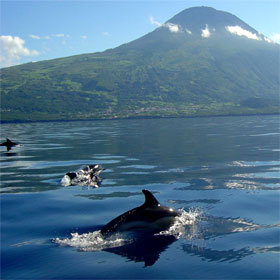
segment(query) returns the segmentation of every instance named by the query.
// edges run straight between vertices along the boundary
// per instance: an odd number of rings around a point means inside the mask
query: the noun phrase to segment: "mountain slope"
[[[197,7],[184,10],[152,32],[136,40],[101,53],[88,54],[28,64],[2,69],[1,76],[1,120],[37,120],[102,118],[148,116],[178,116],[274,113],[279,113],[279,45],[271,42],[264,36],[233,15],[207,7]]]

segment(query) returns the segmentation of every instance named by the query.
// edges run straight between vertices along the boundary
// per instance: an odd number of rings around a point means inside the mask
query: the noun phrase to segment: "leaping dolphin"
[[[8,152],[9,151],[10,151],[13,146],[17,146],[18,144],[14,142],[13,143],[10,139],[6,138],[6,142],[1,143],[0,146],[6,146]]]
[[[122,232],[130,231],[142,233],[157,233],[161,231],[167,230],[175,221],[175,217],[179,215],[174,209],[163,206],[161,206],[157,199],[153,195],[149,190],[142,190],[145,196],[145,202],[140,206],[130,210],[119,216],[114,219],[104,226],[102,227],[101,232],[102,236],[106,236],[119,231]]]
[[[102,180],[99,176],[100,173],[104,170],[101,165],[95,164],[97,165],[89,165],[80,170],[76,172],[69,172],[65,174],[61,181],[62,185],[67,186],[71,186],[75,185],[86,186],[99,187],[100,184]]]

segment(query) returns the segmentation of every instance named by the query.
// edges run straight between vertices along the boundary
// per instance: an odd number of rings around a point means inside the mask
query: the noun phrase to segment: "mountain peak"
[[[217,10],[211,7],[202,6],[200,7],[194,7],[186,9],[176,15],[169,20],[167,22],[181,26],[182,28],[186,28],[192,31],[202,30],[206,25],[217,30],[223,30],[224,32],[226,26],[238,26],[251,32],[258,32],[237,17],[227,12]]]
[[[203,38],[207,38],[212,37],[213,34],[222,36],[235,35],[246,37],[249,39],[252,39],[272,43],[272,41],[247,24],[243,21],[234,15],[230,13],[218,10],[211,7],[202,6],[200,7],[194,7],[186,9],[176,15],[160,26],[161,27],[167,27],[171,33],[186,33],[190,35],[194,35]]]
[[[229,40],[234,40],[237,48],[243,44],[239,44],[239,40],[251,40],[252,43],[260,42],[273,43],[273,41],[263,35],[243,21],[234,15],[228,12],[217,10],[211,7],[203,6],[189,8],[182,11],[164,23],[163,24],[156,22],[157,28],[153,31],[129,43],[122,45],[112,51],[122,52],[125,56],[131,50],[137,50],[143,53],[152,52],[155,50],[168,50],[179,47],[185,44],[194,43],[196,40],[199,45],[202,40],[212,39],[220,41],[215,43],[217,43],[222,45]]]

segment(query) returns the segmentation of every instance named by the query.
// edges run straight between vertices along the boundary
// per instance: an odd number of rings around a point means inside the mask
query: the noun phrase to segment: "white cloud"
[[[35,35],[31,34],[28,36],[33,39],[40,40],[41,39],[40,36]]]
[[[273,43],[273,40],[272,40],[267,37],[265,37],[262,39],[269,43]]]
[[[258,36],[258,35],[247,30],[242,28],[243,27],[237,26],[227,26],[225,27],[227,31],[236,35],[240,36],[244,36],[250,39],[258,40],[262,40],[262,38]]]
[[[201,35],[203,38],[207,38],[211,36],[211,33],[207,24],[206,23],[205,29],[202,29]]]
[[[154,25],[158,25],[156,26],[160,27],[163,25],[157,21],[152,17],[150,17],[150,23]]]
[[[40,39],[44,39],[48,40],[52,38],[70,38],[70,35],[61,33],[57,33],[59,34],[54,34],[42,36],[41,37],[37,35],[31,34],[29,36],[30,38],[40,40]],[[81,38],[85,39],[88,36],[81,36]]]
[[[48,40],[52,38],[50,37],[57,38],[68,38],[71,36],[66,34],[60,33],[57,34],[47,35],[41,37],[37,35],[31,34],[29,36],[30,38],[38,40],[42,39],[46,39]],[[82,38],[85,36],[81,36]]]
[[[87,39],[87,36],[85,35],[79,36],[83,39]]]
[[[65,34],[54,34],[51,36],[61,38],[63,37],[67,37],[66,36]]]
[[[170,32],[176,33],[180,31],[181,29],[179,25],[175,24],[169,22],[165,24],[163,24],[157,21],[152,17],[150,17],[150,23],[157,26],[158,27],[164,27],[168,28]]]
[[[16,36],[14,37],[9,35],[7,36],[2,35],[1,37],[0,35],[0,61],[1,67],[6,67],[14,65],[20,63],[20,59],[25,56],[35,56],[39,55],[39,52],[35,50],[30,50],[23,45],[25,44],[24,40]]]
[[[186,28],[185,30],[188,34],[192,34],[192,31]]]
[[[280,43],[280,33],[275,33],[271,35],[270,38],[273,42]]]
[[[176,33],[180,31],[180,26],[176,24],[171,23],[167,23],[162,26],[166,26],[169,30],[171,32],[172,32]]]

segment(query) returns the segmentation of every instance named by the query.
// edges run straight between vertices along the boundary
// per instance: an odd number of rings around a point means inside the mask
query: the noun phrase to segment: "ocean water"
[[[8,152],[1,146],[1,279],[279,279],[280,225],[279,205],[280,175],[280,141],[279,116],[234,117],[120,120],[98,121],[1,124],[1,141],[7,137],[21,145]],[[99,231],[102,226],[120,214],[143,203],[142,189],[149,189],[162,204],[178,210],[180,215],[172,228],[157,235],[138,238],[133,238],[120,233],[106,239],[101,236]],[[99,188],[80,186],[64,187],[60,182],[65,173],[77,170],[86,165],[95,163],[107,168],[100,175],[104,180]]]

